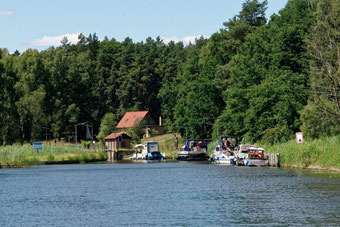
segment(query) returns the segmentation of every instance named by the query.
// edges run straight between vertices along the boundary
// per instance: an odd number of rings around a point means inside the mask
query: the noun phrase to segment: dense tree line
[[[70,44],[65,37],[60,47],[53,47],[40,52],[30,49],[21,54],[17,51],[10,55],[4,48],[0,52],[0,143],[9,144],[17,141],[21,142],[44,138],[45,132],[50,129],[55,137],[73,137],[74,124],[87,121],[92,123],[96,133],[100,126],[109,132],[108,123],[117,123],[126,111],[139,110],[150,110],[154,117],[163,116],[166,128],[168,132],[179,131],[184,136],[197,138],[202,137],[215,137],[222,134],[228,134],[246,138],[250,141],[278,142],[288,140],[298,131],[303,130],[307,136],[316,137],[340,133],[340,68],[339,30],[340,20],[340,0],[289,0],[284,9],[275,14],[267,21],[265,15],[267,1],[247,0],[243,5],[241,12],[223,24],[224,28],[212,35],[209,39],[201,38],[186,46],[182,42],[165,44],[159,37],[155,39],[149,38],[142,42],[134,43],[129,37],[121,42],[106,38],[100,41],[96,34],[91,34],[87,37],[80,33],[77,44]],[[106,136],[101,133],[99,137]]]

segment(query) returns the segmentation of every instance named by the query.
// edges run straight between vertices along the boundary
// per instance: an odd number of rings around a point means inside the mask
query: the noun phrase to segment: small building
[[[160,121],[160,125],[157,124],[150,114],[149,111],[136,111],[132,112],[126,112],[125,114],[118,124],[116,128],[119,129],[124,129],[133,127],[138,126],[143,120],[145,124],[145,135],[144,137],[148,138],[155,135],[163,135],[164,133],[164,126],[161,125],[161,118]]]
[[[124,132],[120,132],[118,133],[113,133],[104,138],[106,147],[108,151],[114,151],[120,149],[131,149],[131,137],[125,133]]]

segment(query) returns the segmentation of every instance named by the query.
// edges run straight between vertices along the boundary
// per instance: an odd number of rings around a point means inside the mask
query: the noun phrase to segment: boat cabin
[[[196,151],[205,150],[206,152],[208,145],[208,143],[212,141],[209,139],[188,139],[185,144],[183,148],[184,151]]]

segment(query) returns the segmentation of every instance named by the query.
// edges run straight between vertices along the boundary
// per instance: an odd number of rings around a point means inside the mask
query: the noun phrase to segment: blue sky
[[[62,37],[67,36],[70,41],[76,42],[78,33],[82,33],[86,36],[95,32],[99,38],[109,37],[121,41],[128,37],[132,38],[135,43],[150,37],[154,38],[160,36],[165,42],[171,40],[188,42],[201,35],[208,37],[223,27],[223,23],[241,11],[243,0],[141,0],[44,0],[0,0],[0,48],[7,48],[11,53],[17,49],[21,52],[29,48],[41,50],[53,45],[58,46]],[[268,0],[267,18],[276,13],[285,6],[288,0]]]

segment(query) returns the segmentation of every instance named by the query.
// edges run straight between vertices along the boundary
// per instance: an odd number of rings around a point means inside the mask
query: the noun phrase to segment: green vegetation
[[[175,158],[178,156],[178,152],[180,148],[184,145],[185,141],[184,139],[179,136],[178,137],[178,149],[175,148],[176,140],[174,134],[163,134],[165,135],[155,136],[151,138],[145,139],[144,139],[140,142],[150,141],[154,141],[159,143],[159,149],[161,153],[165,153],[166,155],[166,157]]]
[[[340,46],[340,0],[323,0],[317,5],[316,16],[316,22],[312,29],[310,36],[306,41],[309,54],[311,58],[310,67],[309,89],[310,93],[308,102],[301,112],[302,129],[309,138],[315,138],[340,133]]]
[[[266,148],[266,152],[271,153],[280,153],[280,162],[282,166],[290,167],[313,168],[320,168],[330,170],[334,169],[335,170],[340,171],[340,135],[333,137],[328,137],[320,139],[308,140],[298,145],[294,139],[284,143],[268,146],[263,146]]]
[[[213,141],[208,144],[208,148],[207,153],[210,157],[212,153],[212,152],[216,147],[218,144],[218,140],[214,140],[216,141]]]
[[[127,132],[131,137],[131,142],[134,144],[139,144],[141,141],[141,139],[145,133],[145,121],[143,120],[140,122],[136,122],[133,127],[129,128],[129,130],[127,130]]]
[[[113,131],[113,125],[128,111],[149,110],[156,120],[159,116],[163,116],[166,133],[179,132],[183,138],[215,138],[219,135],[232,135],[240,138],[244,136],[249,143],[258,142],[275,144],[290,141],[296,132],[302,131],[307,139],[329,137],[340,134],[340,0],[288,0],[285,7],[267,21],[265,14],[268,1],[246,0],[242,6],[242,10],[229,20],[223,23],[223,27],[209,38],[202,37],[187,46],[180,42],[165,43],[159,38],[148,38],[144,41],[135,43],[129,37],[121,42],[106,38],[101,42],[95,33],[86,37],[80,33],[77,44],[70,44],[65,37],[60,47],[52,47],[41,52],[30,49],[22,53],[9,54],[6,49],[0,49],[0,144],[6,145],[18,142],[32,141],[44,138],[47,128],[51,128],[53,135],[59,138],[71,138],[75,123],[89,121],[93,126],[94,132],[100,140]],[[169,138],[161,142],[160,147],[171,155],[173,140]],[[143,131],[141,125],[131,131],[134,142],[139,142]],[[59,155],[46,154],[46,159],[55,160]]]
[[[0,165],[6,167],[18,168],[19,167],[26,167],[26,166],[43,164],[46,162],[71,161],[74,163],[84,163],[94,161],[107,161],[107,156],[105,152],[100,152],[96,154],[92,151],[81,148],[65,146],[52,146],[44,145],[44,149],[40,150],[33,150],[31,145],[26,145],[22,146],[18,145],[0,147]]]
[[[114,132],[115,128],[116,124],[117,126],[117,121],[116,116],[112,113],[108,113],[106,114],[105,114],[101,121],[100,128],[100,130],[97,136],[97,138],[104,146],[104,138],[113,132]]]

